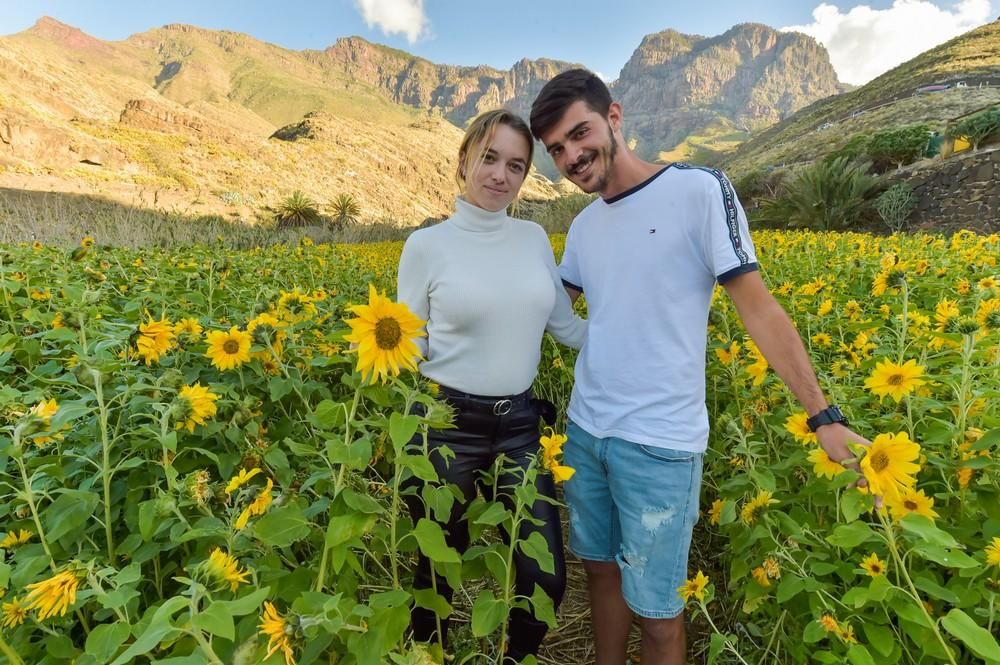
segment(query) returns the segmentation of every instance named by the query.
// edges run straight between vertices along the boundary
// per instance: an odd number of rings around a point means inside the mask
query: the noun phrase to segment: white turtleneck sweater
[[[398,299],[426,322],[427,339],[417,340],[425,359],[418,367],[423,375],[440,384],[475,395],[498,396],[520,393],[529,388],[536,377],[543,331],[549,331],[558,342],[580,349],[586,336],[586,321],[575,315],[558,274],[548,236],[538,224],[508,217],[505,210],[490,212],[458,198],[454,215],[440,224],[411,233],[404,246],[398,270]]]

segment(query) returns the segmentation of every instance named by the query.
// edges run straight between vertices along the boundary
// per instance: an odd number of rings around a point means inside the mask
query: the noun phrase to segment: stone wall
[[[936,162],[931,166],[918,168],[892,178],[891,184],[898,182],[908,182],[913,188],[918,203],[910,221],[910,228],[916,230],[950,231],[964,228],[986,233],[1000,232],[1000,146],[973,154],[956,155],[942,162]]]

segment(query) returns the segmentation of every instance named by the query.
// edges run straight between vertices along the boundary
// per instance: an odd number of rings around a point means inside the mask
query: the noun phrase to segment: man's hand
[[[868,483],[862,472],[855,453],[850,449],[849,444],[860,444],[867,447],[871,447],[871,442],[840,423],[833,423],[819,427],[816,431],[817,440],[822,448],[832,460],[842,464],[846,468],[853,470],[862,475],[855,484],[860,488],[868,488]],[[881,508],[883,499],[879,496],[875,496],[875,504],[877,508]]]

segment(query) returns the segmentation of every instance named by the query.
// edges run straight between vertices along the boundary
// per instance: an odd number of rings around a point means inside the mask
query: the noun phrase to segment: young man
[[[590,333],[577,361],[564,463],[577,470],[565,487],[570,516],[570,549],[582,559],[587,573],[598,665],[623,665],[633,612],[641,617],[642,665],[683,665],[686,651],[682,600],[677,591],[687,577],[687,556],[698,507],[703,454],[707,446],[708,420],[705,402],[705,365],[708,314],[715,282],[723,285],[754,342],[810,415],[821,446],[836,461],[853,458],[847,442],[869,443],[848,429],[840,410],[827,404],[797,330],[761,280],[745,216],[730,183],[720,171],[679,164],[657,165],[642,160],[626,146],[622,133],[623,112],[601,80],[587,70],[575,69],[560,74],[545,85],[531,108],[531,130],[547,149],[560,173],[586,192],[601,196],[576,217],[568,233],[560,272],[572,300],[586,292]]]

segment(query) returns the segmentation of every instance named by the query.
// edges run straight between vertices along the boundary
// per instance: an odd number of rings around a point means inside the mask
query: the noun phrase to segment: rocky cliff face
[[[505,106],[527,117],[532,101],[545,83],[560,72],[578,65],[566,62],[546,59],[534,60],[522,59],[509,70],[503,71],[485,66],[463,66],[439,65],[398,50],[376,45],[357,37],[341,38],[322,53],[315,53],[310,56],[315,62],[335,66],[357,80],[385,91],[394,102],[436,111],[460,127],[484,110]]]
[[[720,118],[730,121],[737,129],[751,130],[772,124],[816,100],[843,91],[825,49],[812,38],[798,33],[784,33],[759,24],[742,24],[716,37],[706,38],[668,30],[645,37],[612,87],[613,95],[624,105],[627,136],[636,139],[638,149],[647,156],[676,144]]]

